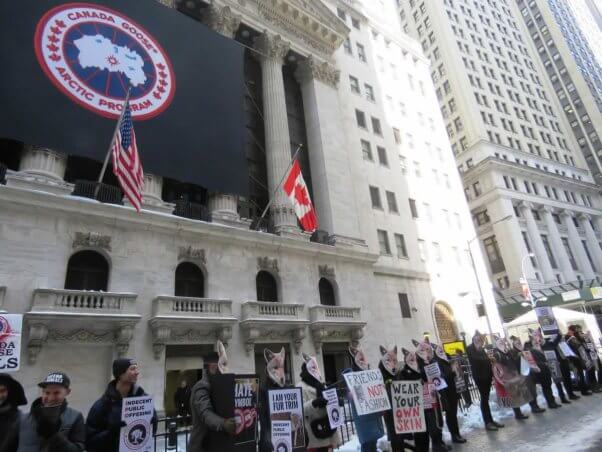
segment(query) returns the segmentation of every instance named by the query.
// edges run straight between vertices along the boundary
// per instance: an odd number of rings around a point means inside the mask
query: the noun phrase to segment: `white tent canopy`
[[[601,333],[594,315],[578,311],[556,307],[553,307],[552,310],[562,333],[566,333],[568,326],[574,324],[580,325],[586,333],[588,330],[592,335],[595,343],[599,348]],[[505,325],[508,335],[513,335],[519,337],[524,341],[528,340],[528,328],[536,329],[539,326],[534,309],[524,314]]]

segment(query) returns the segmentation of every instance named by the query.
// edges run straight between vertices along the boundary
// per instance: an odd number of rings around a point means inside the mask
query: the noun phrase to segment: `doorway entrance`
[[[324,364],[324,376],[326,384],[332,384],[342,379],[341,375],[343,370],[351,367],[351,362],[348,350],[349,344],[347,343],[325,343],[322,347],[322,352]]]

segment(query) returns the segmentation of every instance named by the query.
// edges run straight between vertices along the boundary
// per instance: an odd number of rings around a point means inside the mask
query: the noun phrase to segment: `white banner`
[[[398,434],[421,432],[426,431],[426,426],[424,414],[423,389],[423,385],[421,381],[393,381],[391,385],[391,391],[392,407],[394,419],[395,431]]]
[[[428,365],[424,366],[424,368],[428,381],[432,383],[436,390],[441,390],[447,388],[447,384],[444,378],[442,377],[441,372],[439,365],[435,362]]]
[[[302,392],[301,388],[292,388],[288,389],[277,389],[268,391],[270,418],[272,423],[279,421],[289,421],[290,441],[294,449],[305,447],[305,434]]]
[[[153,442],[152,419],[154,410],[153,405],[153,400],[151,396],[141,396],[139,397],[132,397],[123,399],[121,419],[128,425],[121,428],[120,439],[120,452],[129,452],[133,451],[144,452],[152,452],[154,447]]]
[[[355,408],[359,416],[387,410],[391,408],[381,371],[379,369],[369,370],[356,372],[352,372],[344,374],[345,381],[351,393]]]
[[[335,429],[343,425],[344,421],[344,417],[341,408],[339,404],[337,392],[335,388],[334,388],[323,391],[322,394],[323,398],[327,400],[327,404],[326,409],[331,429]]]
[[[22,324],[23,316],[20,314],[0,314],[0,373],[5,372],[17,372],[20,368],[20,358],[21,344]]]

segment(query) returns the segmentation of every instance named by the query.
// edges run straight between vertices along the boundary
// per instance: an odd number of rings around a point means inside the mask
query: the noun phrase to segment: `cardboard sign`
[[[390,403],[384,383],[381,371],[378,369],[346,373],[344,377],[352,397],[356,411],[359,416],[383,411],[391,409]]]
[[[153,400],[151,396],[143,396],[139,397],[132,397],[123,399],[121,419],[128,425],[121,428],[120,437],[120,452],[129,452],[133,451],[142,452],[151,452],[154,450],[152,425],[151,423],[154,411]]]
[[[279,389],[269,390],[268,393],[270,420],[273,424],[277,421],[289,421],[290,441],[292,449],[283,449],[288,451],[300,448],[305,448],[305,434],[303,408],[302,392],[301,388],[290,388],[286,389]],[[274,432],[272,429],[272,438],[274,438]]]
[[[21,344],[22,324],[23,316],[19,314],[0,314],[0,373],[5,372],[17,372],[20,368],[20,358]]]
[[[291,421],[271,421],[271,439],[274,452],[291,452],[293,449],[291,425]]]
[[[442,377],[441,372],[439,365],[435,362],[424,366],[424,368],[428,381],[433,384],[436,390],[441,390],[447,388],[448,386],[444,378]]]
[[[566,342],[560,342],[558,345],[559,350],[562,356],[566,358],[572,357],[576,357],[575,353],[573,351],[570,347]]]
[[[424,414],[423,389],[423,385],[421,381],[393,381],[391,385],[391,391],[392,409],[394,418],[395,432],[398,434],[421,432],[426,431],[426,426]]]
[[[560,333],[559,327],[555,318],[553,311],[551,307],[536,307],[535,310],[536,315],[543,334],[544,336],[549,335],[555,335]]]
[[[259,386],[259,380],[256,375],[236,375],[234,382],[234,417],[236,421],[236,426],[235,445],[238,451],[240,446],[250,444],[254,451],[257,433],[258,419],[257,405]]]
[[[544,350],[544,352],[547,362],[549,368],[552,375],[552,379],[555,381],[561,381],[562,377],[558,360],[556,354],[553,350]]]
[[[327,400],[327,404],[326,409],[329,421],[330,426],[333,430],[339,427],[344,424],[344,416],[341,408],[339,404],[337,392],[335,388],[331,388],[322,392],[322,396]]]

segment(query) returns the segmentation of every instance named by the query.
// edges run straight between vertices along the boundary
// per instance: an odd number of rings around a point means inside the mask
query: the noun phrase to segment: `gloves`
[[[312,406],[315,408],[325,408],[327,405],[328,401],[324,398],[320,397],[321,398],[317,398],[312,401]]]
[[[112,434],[119,434],[122,427],[126,427],[127,425],[127,423],[121,420],[117,421],[119,422],[111,423],[108,427]]]
[[[61,424],[60,418],[52,420],[42,416],[37,419],[37,432],[41,437],[45,438],[49,438],[58,432],[60,428]]]
[[[223,426],[223,430],[227,433],[232,436],[234,436],[236,432],[236,423],[235,418],[229,418],[224,421]]]

